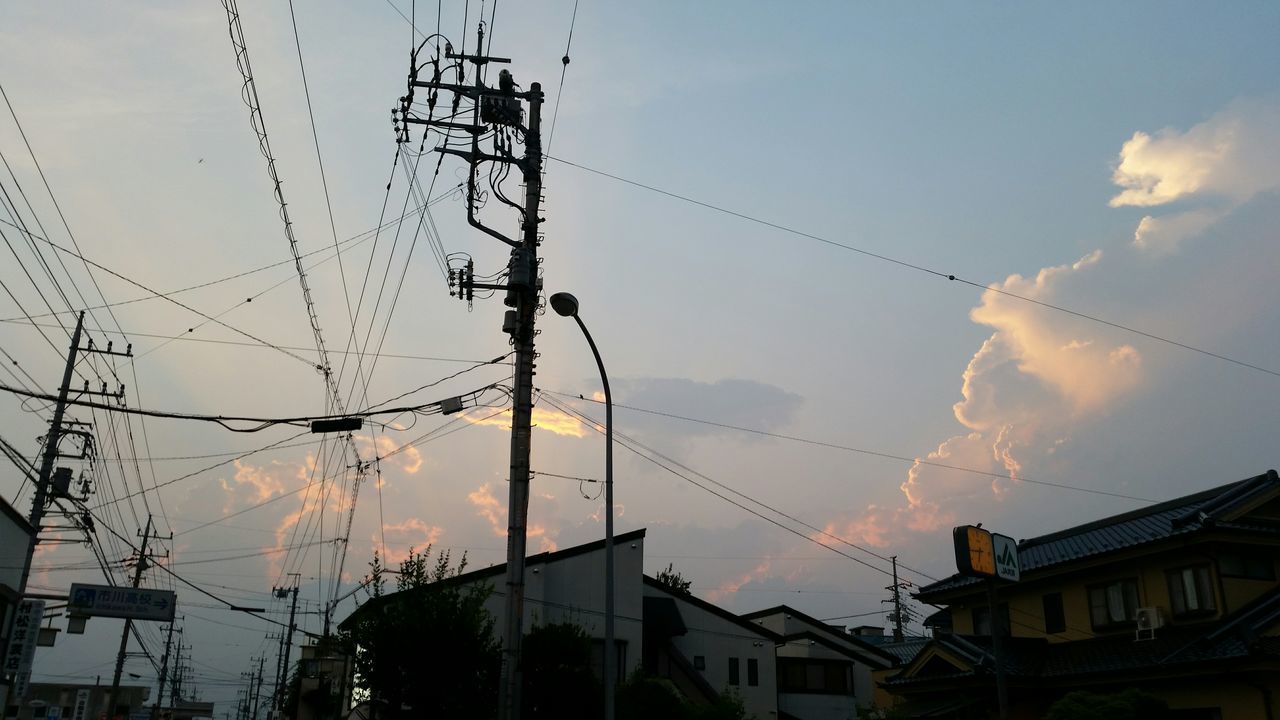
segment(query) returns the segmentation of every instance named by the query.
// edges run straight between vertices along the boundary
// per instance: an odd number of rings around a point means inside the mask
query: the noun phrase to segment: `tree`
[[[1163,700],[1134,688],[1119,693],[1109,694],[1100,694],[1083,691],[1074,691],[1066,694],[1051,706],[1045,720],[1159,720],[1168,716],[1168,706]]]
[[[691,580],[687,579],[678,571],[674,570],[673,563],[669,563],[668,567],[659,571],[655,579],[660,583],[670,589],[678,593],[686,594],[690,594]]]
[[[580,627],[570,622],[535,626],[523,640],[523,690],[522,695],[523,717],[563,720],[585,720],[597,718],[603,713],[603,688],[591,670],[591,637]]]
[[[378,717],[393,720],[400,718],[482,718],[492,716],[496,709],[500,648],[493,636],[494,621],[483,606],[493,589],[486,584],[464,584],[455,580],[466,569],[466,555],[453,569],[449,552],[440,553],[430,562],[431,546],[419,554],[412,550],[400,567],[395,594],[387,594],[383,561],[376,553],[371,563],[370,588],[374,598],[355,615],[349,627],[340,634],[344,649],[355,659],[356,687],[368,693]]]

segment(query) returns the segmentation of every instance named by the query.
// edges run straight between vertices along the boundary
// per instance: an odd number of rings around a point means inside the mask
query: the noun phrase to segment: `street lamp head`
[[[557,314],[566,317],[572,317],[578,315],[579,303],[575,296],[566,292],[560,292],[552,295],[549,299],[550,304]]]

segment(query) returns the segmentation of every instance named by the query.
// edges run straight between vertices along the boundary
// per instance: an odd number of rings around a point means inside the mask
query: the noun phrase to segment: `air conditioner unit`
[[[1135,618],[1136,622],[1136,640],[1152,640],[1155,636],[1155,630],[1163,626],[1163,621],[1162,616],[1158,607],[1143,607],[1137,609]]]

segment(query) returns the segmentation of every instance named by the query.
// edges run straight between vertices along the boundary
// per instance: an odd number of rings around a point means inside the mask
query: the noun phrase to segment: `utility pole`
[[[153,705],[151,715],[152,720],[158,720],[159,709],[162,705],[165,686],[167,678],[169,657],[174,630],[174,623],[170,622],[167,634],[164,652],[162,656],[161,666],[158,679],[158,688],[157,697]]]
[[[62,438],[67,432],[64,428],[64,417],[78,355],[85,352],[109,355],[131,356],[131,344],[124,354],[113,350],[109,342],[106,350],[95,349],[91,340],[86,348],[80,348],[83,333],[84,311],[78,314],[76,326],[71,338],[71,343],[49,430],[45,438],[32,506],[28,519],[34,533],[25,553],[18,587],[19,601],[25,596],[33,559],[43,525],[45,510],[50,501],[50,485],[55,473],[55,465],[60,454],[59,449]],[[123,386],[116,392],[108,392],[104,384],[102,391],[90,390],[86,381],[84,389],[77,391],[77,396],[105,396],[119,399],[123,397]],[[12,638],[12,624],[18,615],[15,611],[11,616],[5,635]]]
[[[901,590],[908,585],[899,582],[897,570],[896,556],[891,556],[893,579],[893,584],[885,588],[891,591],[892,595],[891,599],[884,602],[892,602],[894,607],[890,618],[894,623],[893,642],[901,642],[905,639],[903,627],[905,618],[901,600]]]
[[[431,60],[436,73],[430,81],[418,81],[417,50],[412,54],[408,94],[401,99],[400,118],[405,123],[400,142],[407,142],[409,123],[421,124],[450,131],[460,130],[471,135],[470,151],[441,146],[436,151],[461,157],[468,162],[468,223],[511,247],[506,284],[476,283],[471,261],[455,273],[451,270],[450,284],[457,287],[457,295],[470,301],[476,289],[506,289],[503,331],[509,334],[514,350],[513,412],[510,451],[507,559],[505,584],[506,602],[502,626],[504,642],[499,690],[499,720],[517,720],[520,715],[521,665],[525,580],[525,565],[530,484],[530,441],[532,422],[532,393],[536,354],[534,345],[536,316],[540,301],[538,247],[541,242],[539,208],[542,190],[541,173],[543,160],[540,133],[541,111],[544,98],[540,83],[533,82],[527,92],[518,92],[510,72],[500,71],[497,89],[484,85],[480,69],[491,63],[510,63],[510,59],[453,52],[446,42],[444,56],[455,63],[469,62],[475,67],[472,85],[441,82],[439,56]],[[525,191],[519,239],[513,239],[481,223],[477,218],[476,167],[483,162],[516,165],[521,171]],[[455,93],[454,110],[462,96],[474,102],[470,124],[414,117],[412,107],[415,87],[431,89],[428,104],[433,113],[438,90]],[[479,137],[492,124],[495,131],[494,154],[480,152]],[[511,137],[524,140],[524,158],[518,158],[511,152]],[[521,99],[529,103],[528,126],[523,126]],[[484,51],[483,23],[478,30],[477,52]]]
[[[183,646],[181,635],[184,629],[179,629],[178,632],[180,636],[175,657],[175,667],[170,679],[170,707],[171,712],[181,700],[182,692],[182,676],[184,671],[182,650]]]
[[[109,696],[108,713],[114,717],[120,683],[126,653],[129,634],[132,628],[132,618],[126,618],[122,634]],[[148,543],[152,536],[152,519],[149,514],[145,530],[142,534],[142,540],[135,569],[132,585],[135,589],[139,587],[142,575],[149,565],[147,550]],[[154,539],[166,539],[156,535]]]
[[[286,701],[286,689],[289,672],[289,662],[294,634],[296,629],[295,622],[298,594],[298,583],[300,576],[296,573],[291,573],[296,577],[292,588],[273,588],[277,598],[283,598],[292,595],[289,624],[282,641],[283,649],[283,655],[281,661],[281,672],[277,675],[276,706],[278,710],[282,710]]]
[[[261,692],[263,676],[263,667],[264,657],[260,655],[259,659],[256,681],[252,694],[252,712],[251,716],[252,720],[258,720],[259,702]]]

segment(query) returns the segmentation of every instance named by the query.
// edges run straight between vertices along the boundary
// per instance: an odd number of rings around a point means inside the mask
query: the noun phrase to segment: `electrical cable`
[[[924,459],[800,437],[690,417],[667,412],[642,408],[614,402],[612,406],[650,415],[674,419],[820,447],[845,451],[915,464],[970,473],[983,476],[1118,498],[1153,504],[1159,501],[1147,498],[1049,481],[1036,480],[1009,474],[988,471]],[[603,405],[602,401],[579,394],[572,394],[558,391],[534,388],[541,392]]]
[[[995,283],[984,284],[907,261],[833,240],[749,215],[586,166],[547,154],[545,160],[553,160],[590,173],[747,221],[824,244],[939,278],[960,283],[986,292],[990,292],[1153,340],[1236,365],[1243,368],[1279,377],[1280,371],[1274,370],[1139,329],[1134,326],[1111,321],[1098,316],[1074,310],[1062,305],[1047,302],[997,287]]]

